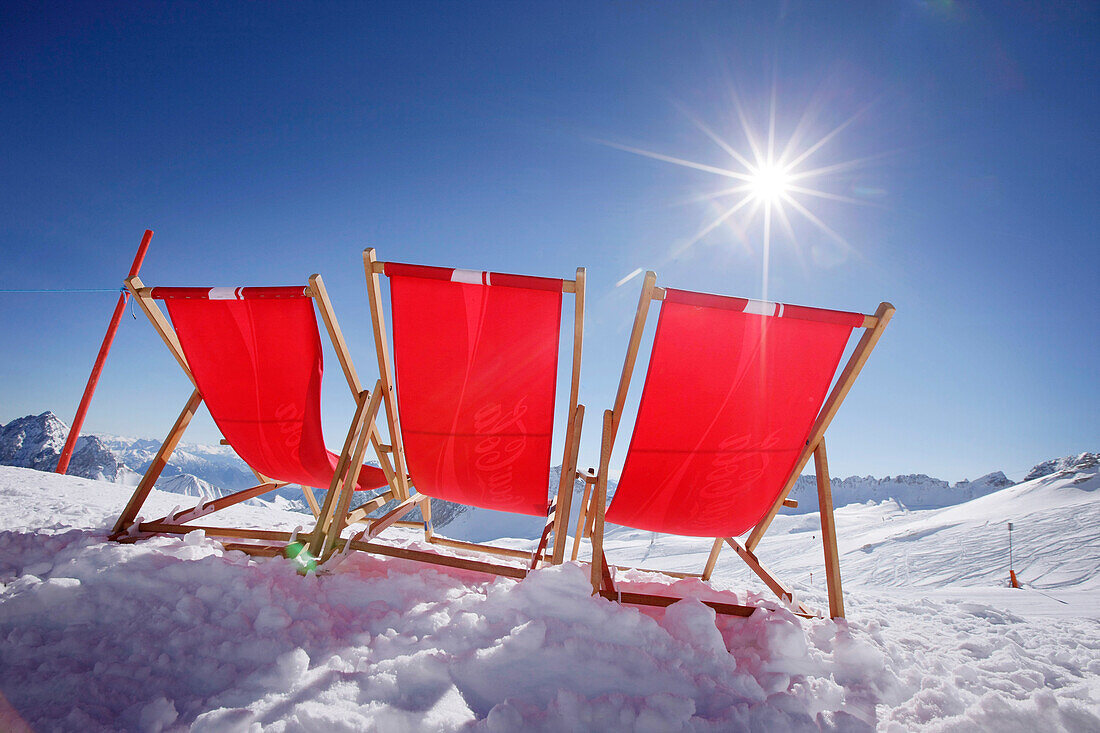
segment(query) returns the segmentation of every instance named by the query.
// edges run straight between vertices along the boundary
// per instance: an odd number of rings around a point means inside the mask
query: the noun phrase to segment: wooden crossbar
[[[434,535],[430,530],[430,515],[425,518],[425,539],[430,543],[465,551],[490,554],[529,561],[531,570],[536,568],[538,563],[547,560],[553,561],[553,554],[545,552],[549,535],[560,516],[560,511],[552,505],[548,508],[547,519],[539,541],[534,551],[526,551],[485,544],[462,541]],[[430,502],[425,501],[420,505],[422,510],[426,507],[430,506]]]
[[[620,591],[601,591],[599,595],[609,600],[613,600],[628,604],[666,607],[684,599],[680,597],[676,597]],[[717,613],[745,617],[751,616],[759,607],[724,603],[703,599],[697,599],[704,604],[714,609]],[[812,614],[797,611],[794,615],[809,619],[821,618]]]
[[[209,502],[201,503],[193,508],[179,513],[173,516],[166,516],[153,521],[153,523],[163,523],[182,524],[262,495],[278,488],[279,484],[273,483],[265,483],[236,492]]]
[[[385,515],[371,522],[368,528],[366,536],[371,537],[377,536],[384,530],[398,521],[412,510],[417,508],[427,502],[428,496],[424,494],[418,494],[407,499]]]
[[[598,595],[609,600],[627,604],[666,607],[684,599],[680,597],[665,596],[624,591],[601,590]],[[757,607],[732,604],[700,599],[702,603],[714,609],[717,613],[747,617],[752,615]]]
[[[369,499],[364,502],[360,506],[349,512],[345,521],[346,526],[362,521],[370,521],[367,515],[371,512],[380,508],[393,498],[392,492],[388,492]]]
[[[470,570],[518,579],[525,578],[528,572],[525,568],[501,565],[470,559],[439,554],[408,548],[402,548],[358,540],[350,541],[351,549],[360,551],[439,565],[466,570]],[[342,549],[346,541],[340,540],[337,546]]]
[[[525,568],[496,564],[464,558],[358,540],[349,542],[352,550],[433,564],[463,570],[468,570],[517,579],[523,579],[529,573]],[[289,532],[206,526],[186,526],[157,523],[141,523],[138,528],[142,533],[186,534],[198,530],[204,531],[207,536],[273,542],[289,543],[293,534]],[[222,543],[225,550],[237,550],[252,555],[271,557],[281,555],[286,547],[256,544],[234,543]],[[349,541],[341,538],[337,543],[337,548],[342,550]],[[308,538],[309,534],[298,534],[299,541]]]
[[[702,579],[701,573],[695,573],[647,568],[614,565],[613,567],[618,571],[632,571],[664,575],[681,579],[694,578],[698,578]]]
[[[474,543],[437,536],[433,536],[428,541],[433,544],[454,549],[491,554],[522,560],[529,560],[533,552],[478,543]],[[553,560],[551,555],[543,554],[540,560]]]
[[[139,533],[168,534],[187,534],[191,532],[201,530],[208,536],[258,540],[290,542],[291,533],[283,531],[250,529],[244,528],[191,525],[182,525],[158,522],[143,522],[136,526]],[[309,537],[308,533],[298,535],[298,539],[302,540]]]
[[[222,542],[222,546],[225,551],[239,551],[252,556],[265,557],[276,557],[281,556],[285,553],[285,548],[272,545],[263,545],[243,543]]]

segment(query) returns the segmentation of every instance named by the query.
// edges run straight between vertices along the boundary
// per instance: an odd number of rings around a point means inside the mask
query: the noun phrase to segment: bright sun
[[[809,209],[809,199],[821,199],[854,204],[867,204],[867,201],[823,190],[814,184],[825,182],[832,175],[860,167],[872,158],[854,159],[817,167],[807,166],[807,161],[862,115],[866,106],[819,138],[806,140],[816,108],[809,106],[784,145],[779,145],[776,139],[776,97],[773,89],[766,135],[759,135],[753,130],[736,95],[732,98],[749,149],[740,152],[701,121],[688,114],[691,122],[729,156],[732,166],[710,165],[608,141],[599,141],[608,146],[661,161],[718,175],[735,183],[701,197],[720,203],[720,213],[692,237],[678,244],[668,257],[674,258],[739,213],[743,220],[740,228],[742,232],[760,214],[763,220],[762,265],[762,298],[767,301],[770,246],[774,219],[794,244],[798,246],[789,214],[797,214],[848,251],[851,247],[848,242]]]
[[[765,203],[773,204],[781,200],[790,189],[791,179],[789,174],[784,167],[773,163],[766,163],[751,170],[749,185],[752,193],[755,198]]]

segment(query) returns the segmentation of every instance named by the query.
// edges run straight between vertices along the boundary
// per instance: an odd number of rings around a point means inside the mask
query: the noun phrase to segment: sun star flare
[[[729,157],[731,165],[708,164],[607,141],[600,141],[617,149],[675,165],[721,176],[727,185],[699,197],[720,205],[717,215],[686,241],[677,245],[669,258],[676,257],[723,225],[735,222],[741,231],[747,230],[760,215],[762,222],[762,299],[768,298],[768,274],[773,225],[776,221],[797,250],[799,245],[792,223],[793,213],[848,251],[851,247],[847,240],[812,211],[811,202],[823,200],[863,205],[869,202],[826,190],[829,178],[855,169],[867,163],[869,158],[845,160],[825,165],[810,166],[808,162],[862,115],[868,108],[863,108],[821,136],[807,140],[807,133],[819,108],[814,104],[807,108],[780,150],[776,143],[776,99],[773,91],[766,136],[761,136],[754,131],[738,98],[734,94],[734,106],[748,149],[740,150],[690,113],[682,109],[694,125]]]

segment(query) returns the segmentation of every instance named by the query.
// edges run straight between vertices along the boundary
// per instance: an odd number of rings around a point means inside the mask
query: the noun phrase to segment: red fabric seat
[[[546,516],[562,301],[562,280],[386,263],[385,274],[390,277],[391,309],[398,406],[408,471],[418,491],[434,497],[478,507],[539,516]]]
[[[791,306],[667,289],[661,308],[639,410],[616,493],[606,513],[606,521],[629,527],[688,536],[734,537],[755,526],[775,502],[809,436],[853,329],[864,322],[861,314]]]
[[[152,297],[163,299],[199,390],[215,423],[239,456],[255,470],[275,480],[328,490],[338,458],[326,449],[321,429],[320,395],[323,367],[321,343],[312,299],[299,288],[153,288]],[[387,480],[379,468],[364,465],[358,474],[357,489],[366,491],[385,486]]]

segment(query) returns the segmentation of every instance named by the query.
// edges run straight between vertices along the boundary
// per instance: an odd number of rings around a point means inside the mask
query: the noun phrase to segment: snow
[[[121,545],[104,539],[131,490],[116,484],[4,467],[0,475],[0,721],[6,720],[3,699],[35,730],[219,731],[586,730],[690,731],[750,730],[1019,731],[1100,731],[1100,638],[1097,535],[1100,479],[1093,472],[1062,470],[945,510],[909,511],[892,502],[849,506],[838,512],[848,621],[796,618],[724,554],[710,589],[698,581],[630,570],[617,576],[634,589],[652,588],[761,606],[750,618],[719,617],[695,599],[662,610],[625,607],[590,595],[586,567],[571,564],[540,569],[521,582],[355,552],[329,573],[301,577],[288,559],[252,559],[196,532]],[[812,514],[778,518],[758,554],[810,605],[820,609],[825,598]],[[608,534],[609,555],[614,562],[691,570],[701,566],[710,542],[616,529]],[[239,505],[202,521],[292,530],[310,517],[272,505]],[[1004,589],[1006,527],[1012,519],[1018,572],[1034,589]],[[180,495],[153,490],[143,514],[158,517],[182,502]],[[418,545],[420,533],[396,528],[383,536],[394,543]]]

